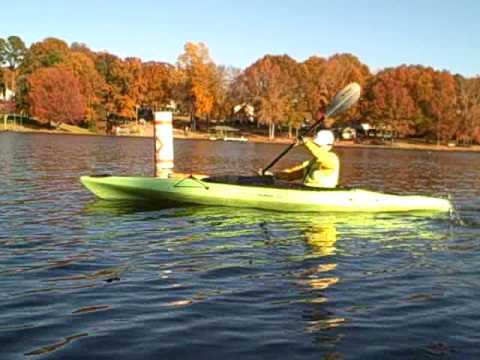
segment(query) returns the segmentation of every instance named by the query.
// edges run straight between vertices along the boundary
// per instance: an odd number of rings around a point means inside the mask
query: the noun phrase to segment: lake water
[[[79,176],[87,174],[151,175],[153,146],[151,139],[31,134],[0,133],[0,359],[387,359],[480,359],[480,155],[474,153],[413,151],[381,149],[337,148],[342,163],[341,184],[381,191],[451,196],[462,221],[454,221],[448,215],[426,216],[415,214],[289,214],[246,209],[203,207],[184,207],[164,209],[96,200],[79,182]],[[178,171],[249,175],[269,162],[284,148],[280,145],[252,144],[179,140],[174,143]],[[298,147],[280,164],[286,166],[304,160],[307,153]]]

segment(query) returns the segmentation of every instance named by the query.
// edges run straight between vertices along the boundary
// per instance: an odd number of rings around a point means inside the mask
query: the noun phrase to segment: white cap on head
[[[335,139],[332,131],[328,130],[322,130],[317,133],[317,134],[313,141],[318,145],[321,146],[332,146],[334,142]]]

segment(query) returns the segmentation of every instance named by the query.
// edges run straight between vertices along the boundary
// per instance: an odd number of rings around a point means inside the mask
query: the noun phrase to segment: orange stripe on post
[[[159,120],[155,120],[154,123],[156,125],[172,125],[172,122],[171,121]]]
[[[174,163],[172,160],[157,160],[156,159],[155,164],[160,165],[172,165],[172,168]]]

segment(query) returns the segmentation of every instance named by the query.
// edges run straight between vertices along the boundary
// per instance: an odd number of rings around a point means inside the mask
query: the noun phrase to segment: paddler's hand
[[[274,176],[274,175],[271,171],[267,171],[264,173],[263,174],[263,169],[259,169],[257,172],[258,175],[261,176]]]
[[[294,147],[298,146],[299,145],[303,144],[304,140],[303,137],[297,137],[295,143]]]

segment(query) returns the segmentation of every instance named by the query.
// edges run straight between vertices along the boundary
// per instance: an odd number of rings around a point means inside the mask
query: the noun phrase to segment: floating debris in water
[[[88,313],[95,312],[102,310],[105,310],[110,308],[110,306],[108,305],[95,305],[97,306],[93,306],[83,307],[72,312],[72,314]]]
[[[39,355],[52,352],[64,346],[73,341],[77,340],[81,338],[90,335],[87,333],[82,333],[80,334],[79,334],[67,337],[62,341],[51,345],[47,345],[38,349],[32,351],[24,354],[26,356],[30,356]]]
[[[408,300],[413,301],[429,301],[433,299],[433,295],[431,294],[425,294],[419,293],[417,294],[413,294],[408,297]]]
[[[333,353],[329,353],[325,354],[324,359],[325,360],[343,360],[344,358],[340,353],[336,352],[331,352]]]
[[[452,352],[453,352],[457,351],[453,348],[450,348],[446,343],[438,342],[433,342],[435,343],[431,343],[427,348],[427,351],[432,354],[435,355],[446,355]]]

